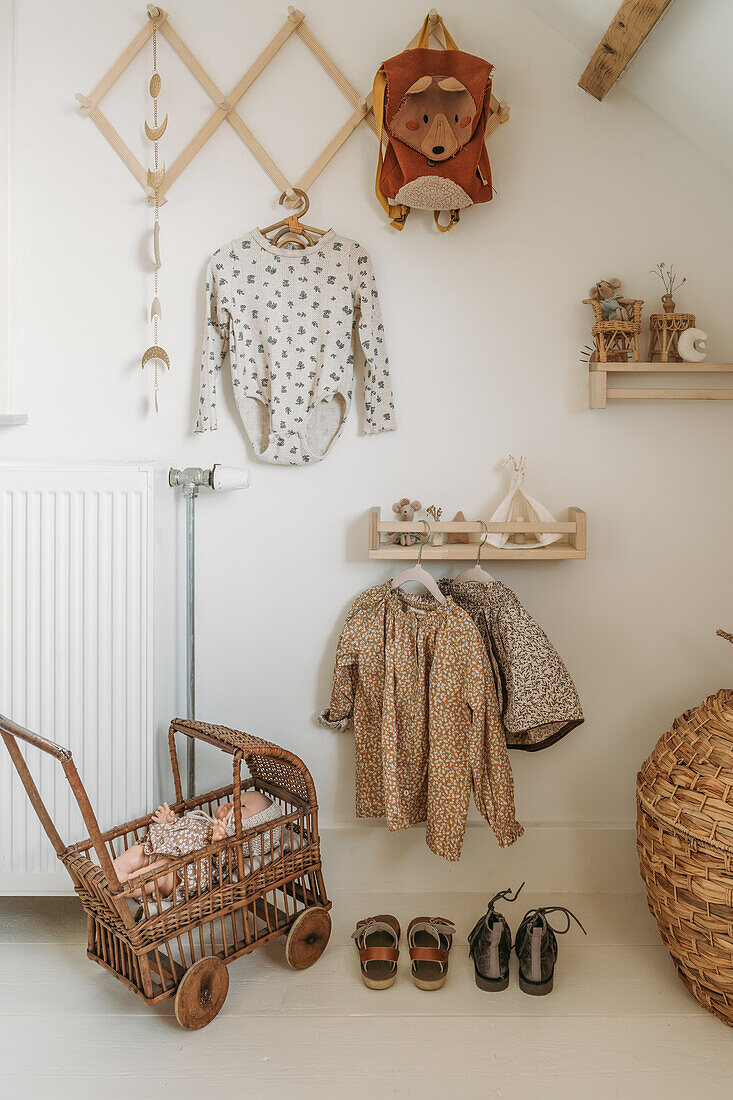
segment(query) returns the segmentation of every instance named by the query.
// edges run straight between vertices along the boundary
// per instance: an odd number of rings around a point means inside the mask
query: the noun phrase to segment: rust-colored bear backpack
[[[427,49],[431,28],[427,16],[416,48],[407,50],[384,62],[375,76],[372,102],[380,142],[375,191],[394,228],[402,229],[411,208],[432,210],[437,227],[445,232],[458,222],[461,209],[490,200],[493,194],[489,161],[484,138],[490,107],[493,66],[489,62],[459,50],[438,15],[445,37],[447,49]],[[449,223],[440,224],[440,211],[450,211]],[[383,154],[381,133],[386,132],[388,143]]]

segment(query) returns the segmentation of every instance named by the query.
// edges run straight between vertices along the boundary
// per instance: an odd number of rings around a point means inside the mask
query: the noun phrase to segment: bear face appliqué
[[[470,140],[473,130],[472,125],[477,113],[477,106],[471,94],[461,82],[454,77],[435,77],[426,75],[415,81],[407,91],[390,124],[390,128],[394,136],[426,157],[431,165],[449,159]]]

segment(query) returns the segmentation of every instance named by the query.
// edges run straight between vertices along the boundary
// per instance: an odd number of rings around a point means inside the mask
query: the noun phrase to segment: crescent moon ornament
[[[153,300],[151,305],[150,316],[151,322],[156,316],[159,320],[162,316],[161,304],[159,299],[156,295]]]
[[[156,360],[162,362],[170,371],[170,361],[167,353],[160,345],[150,345],[143,354],[140,367],[144,368],[149,361]]]
[[[153,241],[154,245],[154,249],[155,267],[157,271],[162,267],[160,253],[160,226],[158,221],[156,220],[154,227]]]
[[[679,355],[683,361],[692,363],[701,362],[706,358],[706,349],[708,336],[706,332],[697,328],[690,328],[683,331],[678,338],[677,349]]]
[[[157,98],[160,93],[162,86],[162,80],[159,73],[154,72],[151,77],[149,85],[149,91],[152,98]]]
[[[147,169],[147,185],[155,191],[159,189],[164,179],[166,169],[164,161],[163,163],[157,170]]]
[[[168,119],[168,115],[167,113],[162,123],[158,126],[150,127],[146,120],[144,124],[145,132],[148,139],[155,142],[159,140],[163,135],[167,127]]]

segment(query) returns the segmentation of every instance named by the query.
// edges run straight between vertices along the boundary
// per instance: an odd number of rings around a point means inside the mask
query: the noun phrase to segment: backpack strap
[[[435,223],[439,231],[444,233],[449,231],[455,225],[460,221],[460,209],[453,209],[449,211],[450,219],[448,223],[444,225],[440,223],[439,217],[442,211],[436,209],[433,213]]]
[[[430,22],[430,17],[428,13],[424,21],[416,48],[429,48],[429,40],[433,27]],[[457,45],[448,31],[441,16],[437,14],[436,21],[442,28],[445,38],[446,48],[450,50],[458,50]]]
[[[375,192],[378,199],[395,229],[402,230],[409,214],[411,208],[403,204],[391,205],[387,197],[381,189],[381,179],[383,167],[383,150],[382,139],[384,120],[384,109],[386,85],[386,75],[381,67],[376,73],[373,86],[373,110],[376,123],[379,149],[377,170],[375,180]]]

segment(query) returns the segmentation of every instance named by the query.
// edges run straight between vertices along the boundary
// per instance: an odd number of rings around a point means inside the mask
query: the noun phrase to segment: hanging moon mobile
[[[678,353],[683,361],[692,363],[697,362],[702,362],[706,356],[707,339],[708,339],[707,333],[697,328],[690,328],[683,331],[679,336],[677,346]]]
[[[162,123],[154,127],[150,127],[146,120],[144,124],[145,132],[149,140],[154,141],[158,141],[163,135],[167,127],[168,119],[168,115],[167,113]]]
[[[141,365],[143,369],[150,360],[157,360],[161,362],[170,370],[170,361],[167,353],[160,345],[152,345],[146,349],[142,356]]]
[[[158,373],[161,365],[171,371],[169,355],[159,343],[159,324],[162,313],[158,295],[159,273],[161,266],[159,211],[161,200],[160,190],[164,183],[166,172],[165,162],[159,162],[159,140],[167,129],[168,113],[160,123],[158,97],[162,87],[162,81],[157,69],[157,21],[166,14],[151,3],[147,8],[148,16],[152,21],[152,52],[153,70],[149,83],[150,94],[153,99],[153,126],[144,121],[145,134],[154,146],[154,167],[147,170],[146,176],[148,199],[154,206],[153,242],[154,258],[153,276],[154,294],[150,310],[150,318],[153,329],[153,342],[144,352],[141,358],[141,366],[143,370],[149,362],[153,362],[154,384],[154,412],[158,413]]]

